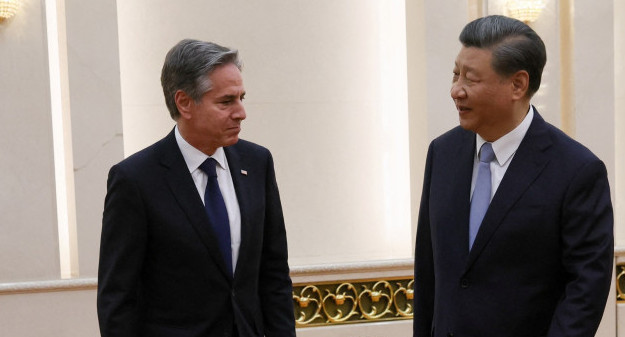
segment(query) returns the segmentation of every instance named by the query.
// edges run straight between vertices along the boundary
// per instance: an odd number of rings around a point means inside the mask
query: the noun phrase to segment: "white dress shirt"
[[[516,128],[492,143],[492,147],[496,158],[490,163],[491,175],[491,201],[495,194],[518,148],[529,128],[534,115],[533,107],[530,105],[529,111],[522,122]],[[479,150],[486,141],[480,136],[476,134],[476,154],[474,158],[474,162],[471,189],[471,199],[475,188],[479,164]]]
[[[208,156],[188,143],[181,135],[176,125],[175,130],[176,140],[203,203],[205,190],[207,185],[208,177],[199,167],[208,157],[214,158],[217,162],[216,168],[218,184],[227,210],[230,228],[232,259],[233,273],[236,269],[236,265],[238,258],[241,239],[241,221],[240,210],[226,156],[223,147],[218,148],[212,156]]]

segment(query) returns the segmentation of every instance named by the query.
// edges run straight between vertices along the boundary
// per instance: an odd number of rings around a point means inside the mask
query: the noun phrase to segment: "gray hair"
[[[196,103],[200,102],[202,96],[211,89],[212,84],[209,78],[210,74],[219,66],[227,64],[233,64],[241,70],[242,64],[239,58],[238,51],[221,46],[211,42],[207,42],[189,39],[185,39],[176,44],[166,55],[161,75],[161,83],[166,103],[172,119],[177,120],[180,116],[175,100],[175,93],[179,90],[181,90],[191,97]]]
[[[474,20],[465,26],[459,37],[460,42],[466,47],[474,47],[492,50],[492,66],[496,73],[503,76],[509,76],[520,70],[526,70],[529,75],[529,81],[528,96],[531,97],[540,87],[542,72],[546,62],[546,51],[544,43],[534,30],[524,23],[515,19],[498,15],[493,15]]]

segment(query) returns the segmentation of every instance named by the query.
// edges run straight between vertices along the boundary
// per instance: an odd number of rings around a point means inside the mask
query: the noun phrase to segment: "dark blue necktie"
[[[226,207],[218,184],[216,170],[216,163],[215,159],[209,157],[198,167],[207,174],[208,178],[204,198],[205,207],[209,220],[218,239],[219,247],[225,261],[228,270],[232,276],[233,274],[230,230],[229,221]]]
[[[495,156],[491,143],[484,143],[481,148],[479,159],[478,173],[475,184],[473,195],[471,200],[469,238],[469,249],[471,249],[483,219],[490,203],[491,195],[491,178],[490,163],[495,157]]]

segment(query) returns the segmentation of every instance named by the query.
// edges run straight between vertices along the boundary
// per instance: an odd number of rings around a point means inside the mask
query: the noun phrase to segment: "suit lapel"
[[[470,252],[467,269],[473,264],[498,228],[509,211],[523,194],[536,179],[548,163],[549,159],[545,154],[545,150],[552,144],[547,131],[546,124],[536,110],[534,118],[525,136],[515,154],[492,200],[478,232],[473,247]]]
[[[182,155],[176,141],[174,131],[172,131],[164,140],[161,155],[161,164],[167,168],[165,179],[174,197],[177,201],[179,206],[187,216],[187,219],[191,224],[213,259],[227,278],[232,278],[227,271],[226,265],[218,246],[218,241],[213,231],[201,199]]]
[[[239,207],[241,219],[241,241],[239,249],[239,255],[237,265],[235,268],[234,277],[238,274],[240,264],[240,261],[245,261],[244,254],[251,238],[250,237],[249,222],[247,217],[249,204],[248,196],[250,195],[249,190],[248,178],[247,174],[243,174],[243,171],[247,173],[248,167],[246,167],[242,160],[242,156],[235,145],[224,148],[235,190]],[[254,172],[250,172],[252,175]]]
[[[451,245],[454,255],[458,257],[454,261],[466,261],[468,256],[470,203],[471,184],[475,150],[475,134],[471,132],[465,132],[456,153],[452,157],[453,161],[448,166],[455,172],[451,175],[445,175],[449,177],[454,177],[455,181],[450,181],[447,185],[452,189],[450,193],[450,203],[444,207],[456,210],[453,212],[449,212],[450,216],[456,219],[448,222],[451,224],[460,224],[459,227],[450,228],[444,235],[448,235],[451,237],[456,237],[458,241]],[[459,235],[452,234],[457,232]]]

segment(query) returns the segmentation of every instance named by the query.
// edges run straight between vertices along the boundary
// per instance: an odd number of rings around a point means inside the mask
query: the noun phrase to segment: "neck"
[[[207,144],[201,137],[197,137],[187,130],[184,123],[177,123],[178,129],[183,139],[192,146],[207,155],[212,156],[216,151],[218,147],[211,144]]]
[[[504,127],[493,130],[493,132],[487,134],[478,132],[481,137],[488,142],[494,142],[508,133],[515,129],[524,119],[529,111],[530,105],[528,99],[514,105],[513,110],[512,116],[509,121]]]

